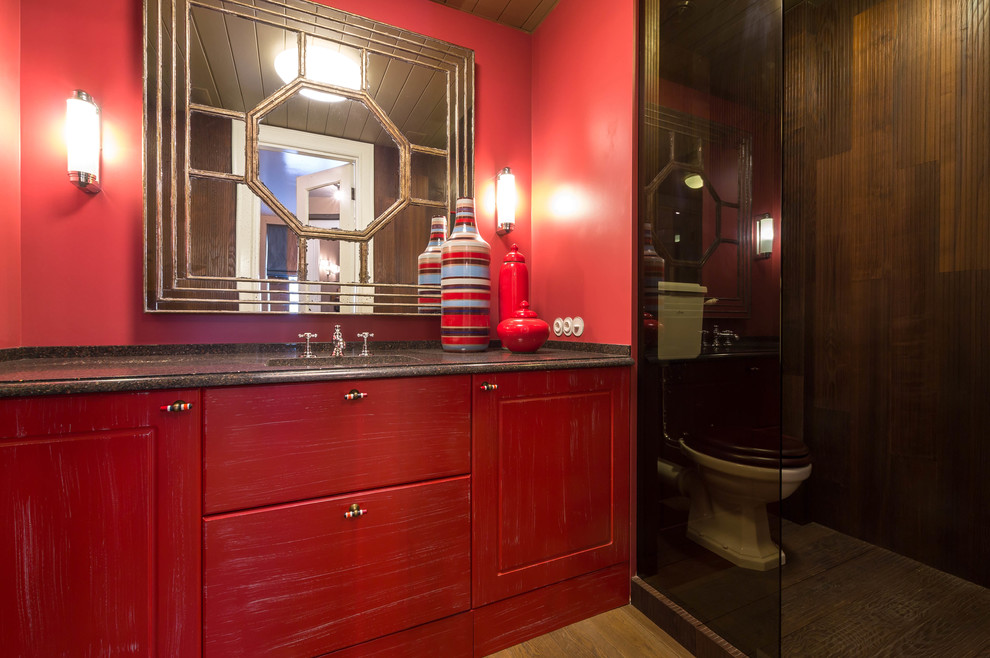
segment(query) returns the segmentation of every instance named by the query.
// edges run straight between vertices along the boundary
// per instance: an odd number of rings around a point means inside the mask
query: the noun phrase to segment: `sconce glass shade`
[[[345,54],[318,46],[310,45],[306,48],[306,78],[310,80],[355,90],[359,90],[361,86],[361,72],[359,64]],[[280,78],[287,84],[299,76],[299,56],[298,49],[293,47],[279,53],[274,60],[274,67]],[[299,93],[307,98],[324,102],[338,102],[346,100],[343,96],[303,88]]]
[[[74,90],[67,100],[65,131],[65,139],[67,151],[67,165],[69,181],[89,193],[99,192],[101,188],[99,174],[101,141],[100,128],[100,110],[91,96],[82,90]]]
[[[771,256],[774,235],[773,220],[772,216],[768,214],[764,214],[756,218],[756,238],[757,256],[765,258]]]
[[[515,221],[516,195],[515,178],[509,167],[505,167],[497,176],[496,185],[496,209],[498,226],[496,234],[505,235],[514,229]]]

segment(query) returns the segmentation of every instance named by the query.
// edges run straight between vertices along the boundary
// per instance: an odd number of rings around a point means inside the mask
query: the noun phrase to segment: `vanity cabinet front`
[[[4,655],[315,656],[481,656],[628,602],[629,369],[604,368],[267,384],[184,390],[0,399],[0,633]]]
[[[471,528],[470,485],[471,411],[470,376],[452,376],[266,385],[204,390],[204,515],[203,519],[204,603],[204,654],[208,656],[264,655],[315,656],[354,645],[470,611]],[[464,623],[440,625],[425,636],[438,647],[464,639]]]
[[[185,390],[1,399],[0,409],[0,654],[11,656],[192,656],[200,654],[201,621],[200,542],[201,468],[199,390]],[[192,405],[188,410],[172,404],[179,400]]]
[[[470,376],[458,376],[355,380],[205,389],[204,394],[205,433],[204,460],[205,513],[209,514],[332,495],[352,491],[464,474],[470,472]]]
[[[469,610],[470,604],[470,478],[461,477],[356,493],[209,517],[204,521],[204,632],[206,656],[270,655],[275,656],[314,656]]]
[[[502,373],[474,377],[473,528],[473,605],[477,607],[627,561],[629,524],[629,371],[624,368]]]

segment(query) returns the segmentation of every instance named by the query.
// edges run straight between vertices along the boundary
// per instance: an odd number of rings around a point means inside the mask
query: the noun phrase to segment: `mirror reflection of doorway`
[[[354,231],[363,229],[373,219],[374,169],[373,145],[262,125],[259,130],[258,179],[303,225]],[[259,308],[257,304],[241,304],[241,310],[280,310],[314,312],[341,309],[339,303],[321,305],[315,302],[340,302],[325,295],[327,282],[337,282],[348,288],[346,299],[351,305],[360,300],[346,284],[370,280],[373,268],[369,244],[367,258],[362,262],[361,253],[364,243],[321,239],[300,240],[291,228],[260,198],[245,187],[237,195],[237,276],[246,278],[281,279],[289,281],[290,303],[287,309]],[[233,121],[233,149],[244,148],[243,122]],[[242,293],[242,299],[265,303],[267,294],[255,284],[245,283],[258,293]],[[299,272],[299,248],[305,248],[306,272]],[[274,284],[261,284],[262,288],[274,286],[284,291],[286,287]],[[362,308],[351,306],[346,312],[364,312]],[[322,283],[307,286],[306,281]]]

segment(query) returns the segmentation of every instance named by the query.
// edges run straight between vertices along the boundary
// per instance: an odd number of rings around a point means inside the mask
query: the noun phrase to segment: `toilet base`
[[[765,571],[777,568],[785,562],[783,551],[771,539],[765,505],[749,506],[737,506],[732,510],[719,509],[719,505],[713,501],[707,504],[695,505],[693,500],[686,534],[688,538],[739,567],[754,570]]]

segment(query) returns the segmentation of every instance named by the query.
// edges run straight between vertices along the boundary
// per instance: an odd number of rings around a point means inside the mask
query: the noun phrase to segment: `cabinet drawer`
[[[211,517],[204,520],[204,635],[206,656],[268,655],[313,656],[448,616],[470,608],[470,500],[468,476]],[[352,503],[367,511],[363,516],[345,518]]]
[[[329,382],[209,389],[204,394],[204,509],[207,514],[286,502],[468,473],[470,468],[470,380],[468,376]],[[349,400],[344,397],[355,388],[367,397]]]

